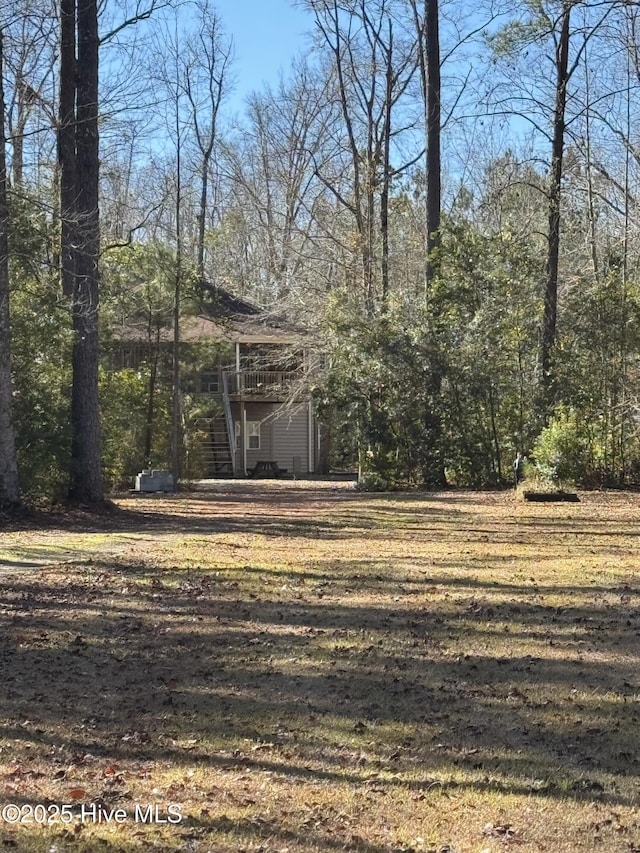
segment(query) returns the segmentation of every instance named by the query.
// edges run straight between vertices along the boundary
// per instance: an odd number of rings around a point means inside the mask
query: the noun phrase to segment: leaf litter
[[[587,495],[579,507],[520,506],[509,494],[456,493],[365,496],[341,486],[262,483],[219,485],[213,492],[117,501],[118,512],[105,519],[78,518],[27,534],[33,547],[53,537],[61,550],[72,546],[75,558],[2,578],[0,589],[0,663],[2,670],[0,777],[5,802],[22,807],[71,803],[73,825],[0,825],[0,845],[27,851],[257,851],[390,853],[394,851],[483,850],[625,851],[640,845],[637,811],[640,701],[637,652],[640,632],[640,592],[634,556],[638,498],[628,494]],[[80,807],[99,806],[106,813],[154,804],[161,818],[173,802],[185,817],[179,825],[127,821],[119,826],[78,821]]]

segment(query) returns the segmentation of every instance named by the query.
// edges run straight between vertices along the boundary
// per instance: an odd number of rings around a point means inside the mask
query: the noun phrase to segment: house
[[[257,307],[218,288],[203,283],[203,297],[198,314],[182,318],[180,325],[181,346],[191,348],[214,344],[216,351],[192,379],[191,391],[199,397],[198,415],[187,423],[187,442],[198,461],[198,470],[202,477],[237,476],[282,473],[292,476],[314,473],[320,470],[320,428],[313,410],[309,389],[310,359],[303,333],[281,319],[265,317]],[[145,331],[129,325],[122,335],[121,366],[135,366],[148,342]],[[163,327],[158,334],[159,345],[170,348],[172,333]]]

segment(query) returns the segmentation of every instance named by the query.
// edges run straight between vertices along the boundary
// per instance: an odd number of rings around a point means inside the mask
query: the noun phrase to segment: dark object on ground
[[[249,469],[249,474],[254,477],[271,477],[269,476],[279,477],[287,473],[287,469],[280,468],[277,461],[258,461],[253,469]]]
[[[525,501],[544,502],[556,502],[560,501],[567,502],[578,502],[581,500],[576,493],[572,493],[560,491],[556,492],[544,492],[526,491],[523,493]]]

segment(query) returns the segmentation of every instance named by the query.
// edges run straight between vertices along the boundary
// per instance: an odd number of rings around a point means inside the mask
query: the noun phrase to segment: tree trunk
[[[18,504],[20,500],[19,494],[18,471],[15,438],[12,416],[12,403],[11,334],[9,300],[9,251],[8,246],[9,216],[7,196],[6,143],[5,120],[5,106],[3,82],[3,34],[0,28],[0,506]]]
[[[542,388],[544,397],[545,416],[549,416],[552,406],[553,381],[552,352],[556,337],[558,279],[561,216],[560,215],[561,183],[563,172],[563,164],[567,87],[569,78],[568,67],[570,32],[570,16],[572,5],[571,0],[565,0],[563,7],[561,31],[556,51],[556,96],[554,112],[551,171],[549,191],[549,221],[548,244],[541,349]]]
[[[198,277],[200,282],[204,282],[204,263],[205,231],[208,196],[208,173],[211,153],[208,152],[203,155],[203,160],[201,166],[201,181],[200,206],[198,216],[197,262]]]
[[[386,52],[387,63],[386,68],[386,82],[385,102],[382,175],[382,188],[380,206],[380,221],[382,244],[381,271],[382,281],[382,302],[386,303],[389,293],[390,280],[389,259],[389,219],[388,215],[391,184],[391,175],[390,152],[392,124],[393,84],[393,67],[392,63],[393,49],[393,34],[391,20],[388,24],[388,48]]]
[[[431,281],[439,274],[440,223],[441,209],[441,89],[438,0],[424,0],[422,19],[418,11],[417,0],[411,0],[411,4],[418,45],[418,57],[424,108],[425,146],[425,173],[426,177],[425,206],[426,221],[425,296],[429,297]]]
[[[59,202],[61,235],[60,271],[62,291],[67,296],[71,297],[75,289],[75,254],[74,247],[77,243],[75,226],[76,218],[75,210],[76,200],[76,143],[75,132],[76,68],[76,23],[75,0],[60,0],[60,61],[59,104],[57,138],[57,152],[59,172],[60,196]]]
[[[425,0],[425,47],[426,57],[423,57],[426,72],[425,89],[426,151],[426,219],[427,241],[426,280],[427,288],[438,274],[440,265],[439,253],[440,243],[441,195],[441,165],[440,142],[441,120],[441,91],[438,0]]]
[[[19,120],[16,124],[13,134],[12,171],[12,179],[14,190],[21,190],[23,186],[24,160],[24,138],[26,127],[26,115],[21,115]]]
[[[410,0],[418,44],[418,63],[420,71],[424,110],[425,138],[425,168],[426,180],[425,203],[426,229],[424,274],[425,288],[425,301],[428,305],[431,298],[432,284],[440,272],[441,169],[441,90],[438,0],[424,0],[422,19],[418,11],[417,0]],[[436,353],[435,332],[433,328],[427,332],[432,337],[430,375],[427,385],[428,410],[425,414],[424,432],[432,444],[424,465],[425,486],[442,487],[447,483],[441,451],[442,425],[438,409],[442,385],[442,368]]]
[[[182,290],[182,200],[181,196],[182,188],[181,174],[182,157],[179,108],[176,102],[175,126],[176,138],[176,198],[175,207],[176,247],[174,277],[173,321],[172,360],[172,418],[171,441],[171,472],[173,477],[174,487],[177,491],[181,472],[182,420],[180,346],[180,321]]]
[[[151,330],[149,328],[148,341],[151,346],[153,346],[153,354],[151,362],[148,388],[147,413],[145,428],[144,453],[145,465],[152,467],[152,457],[153,435],[155,416],[155,399],[157,380],[158,366],[160,355],[160,341],[161,331],[158,327],[155,334],[155,340],[152,341]]]
[[[79,0],[77,21],[78,45],[78,71],[76,85],[76,153],[77,175],[76,214],[79,242],[76,250],[75,265],[76,276],[72,307],[74,337],[72,359],[73,374],[71,415],[72,431],[72,462],[70,498],[85,503],[99,503],[103,500],[100,446],[100,419],[98,389],[98,322],[99,300],[98,271],[99,245],[98,188],[99,155],[98,146],[98,45],[97,0]]]
[[[173,326],[172,383],[172,419],[171,442],[171,471],[175,488],[177,489],[181,471],[182,422],[181,417],[182,406],[180,384],[181,380],[180,359],[180,315],[181,293],[181,261],[178,254],[176,261],[174,288]]]

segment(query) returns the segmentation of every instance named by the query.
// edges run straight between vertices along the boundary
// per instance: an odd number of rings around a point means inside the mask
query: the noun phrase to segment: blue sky
[[[277,84],[281,67],[286,71],[292,58],[308,49],[309,41],[305,34],[313,28],[313,19],[310,14],[293,7],[291,0],[215,0],[215,5],[224,23],[226,31],[233,36],[235,48],[235,62],[233,71],[236,81],[235,89],[232,97],[239,110],[247,94],[263,88],[264,83]]]

